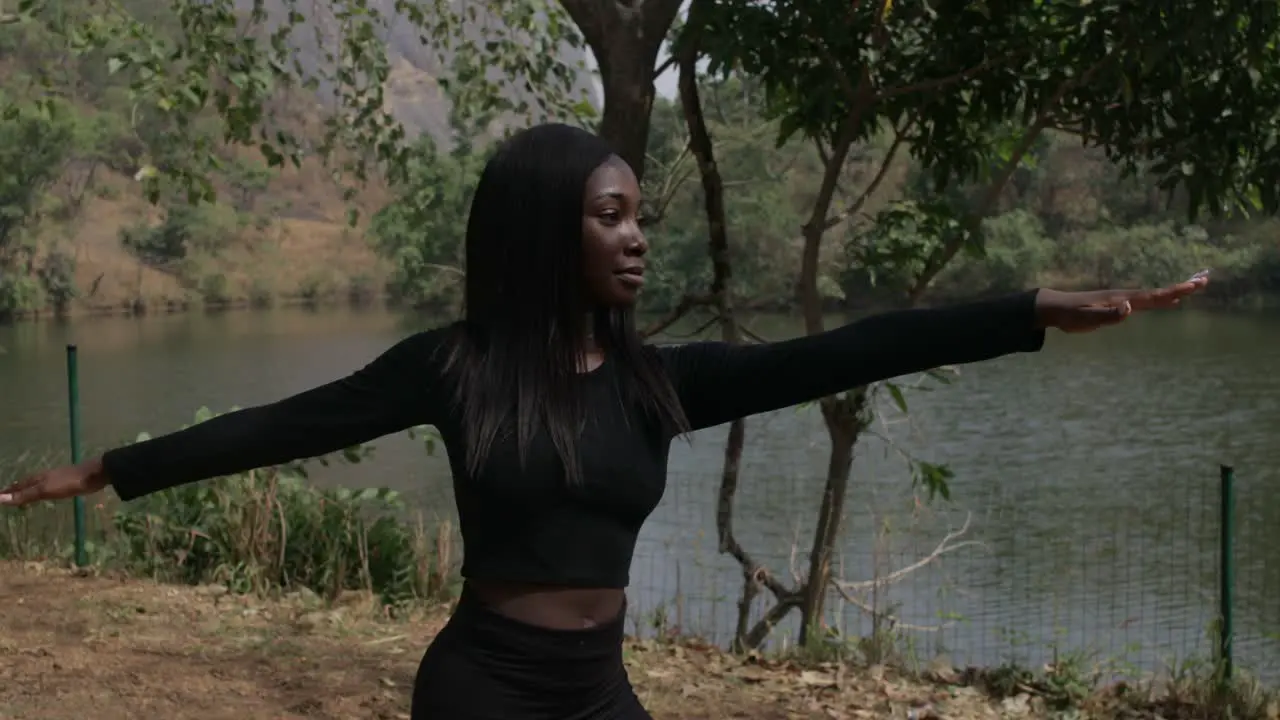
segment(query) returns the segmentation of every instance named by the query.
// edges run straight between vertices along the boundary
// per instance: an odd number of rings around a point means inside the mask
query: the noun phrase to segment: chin
[[[633,292],[631,293],[620,293],[605,300],[604,304],[609,307],[620,309],[628,309],[634,307],[638,299],[638,293]]]
[[[638,299],[638,291],[621,288],[610,288],[609,292],[598,293],[596,299],[596,303],[600,306],[608,308],[625,309],[633,307],[636,303]]]

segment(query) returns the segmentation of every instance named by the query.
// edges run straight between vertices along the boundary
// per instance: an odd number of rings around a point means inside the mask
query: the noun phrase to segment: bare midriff
[[[561,630],[588,629],[616,621],[625,606],[625,590],[615,588],[568,588],[473,580],[467,580],[467,587],[481,603],[502,616],[533,626]]]

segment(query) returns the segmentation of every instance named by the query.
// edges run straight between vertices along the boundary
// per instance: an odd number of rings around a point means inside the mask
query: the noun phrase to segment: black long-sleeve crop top
[[[467,478],[459,417],[440,367],[446,353],[435,352],[447,336],[446,330],[432,330],[409,336],[353,375],[274,403],[233,412],[174,433],[109,451],[103,458],[104,470],[122,501],[184,483],[324,454],[418,425],[436,425],[451,460],[464,549],[464,577],[574,587],[625,588],[638,531],[664,494],[669,437],[652,423],[635,422],[637,409],[622,405],[609,359],[584,378],[591,419],[580,438],[582,483],[566,483],[557,454],[547,437],[535,438],[522,470],[514,442],[495,441],[483,471]],[[997,299],[937,309],[914,309],[873,316],[821,334],[768,344],[736,347],[712,341],[652,349],[662,360],[693,430],[708,428],[741,417],[787,407],[864,384],[943,365],[976,362],[1011,353],[1039,351],[1045,337],[1034,321],[1034,291]]]

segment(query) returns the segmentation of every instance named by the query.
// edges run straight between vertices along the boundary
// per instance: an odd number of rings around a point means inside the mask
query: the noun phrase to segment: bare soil
[[[0,718],[22,720],[92,717],[98,720],[145,718],[186,719],[407,718],[410,687],[420,654],[444,621],[445,607],[408,621],[379,618],[374,603],[354,594],[328,606],[302,596],[268,602],[227,594],[223,588],[173,586],[109,576],[85,575],[32,563],[0,563]],[[711,647],[633,641],[627,648],[629,671],[639,695],[656,718],[751,718],[778,720],[797,718],[1023,718],[1039,714],[1024,703],[994,703],[974,690],[909,681],[882,667],[858,671],[827,666],[806,668],[729,656]]]

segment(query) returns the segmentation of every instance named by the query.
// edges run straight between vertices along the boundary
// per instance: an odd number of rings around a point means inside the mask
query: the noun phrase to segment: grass
[[[271,597],[305,591],[330,601],[353,589],[376,595],[386,607],[396,609],[414,607],[452,597],[458,585],[454,527],[447,521],[430,524],[421,515],[411,516],[392,490],[319,489],[307,483],[304,463],[248,472],[216,483],[193,484],[154,494],[127,505],[112,504],[99,496],[87,499],[87,551],[91,565],[157,581],[184,584],[219,584],[234,593]],[[0,522],[0,557],[69,563],[73,556],[70,502],[7,512]],[[368,450],[354,447],[341,460],[360,462]],[[0,486],[11,480],[0,472]]]
[[[120,717],[226,718],[407,718],[409,690],[420,654],[444,622],[456,591],[458,554],[453,526],[412,517],[388,491],[320,490],[305,482],[305,465],[291,465],[159,493],[124,507],[89,499],[92,565],[71,570],[69,503],[0,514],[0,647],[0,718]],[[966,669],[902,661],[912,654],[893,637],[846,640],[837,653],[826,638],[820,647],[735,655],[678,633],[660,633],[656,639],[627,641],[626,661],[638,693],[657,718],[1142,718],[1170,720],[1277,720],[1280,716],[1276,695],[1244,676],[1225,684],[1212,664],[1184,664],[1156,679],[1111,682],[1108,666],[1085,655],[1061,655],[1050,667]],[[329,461],[361,462],[368,453],[361,447]],[[14,464],[0,468],[0,485],[20,471]]]

